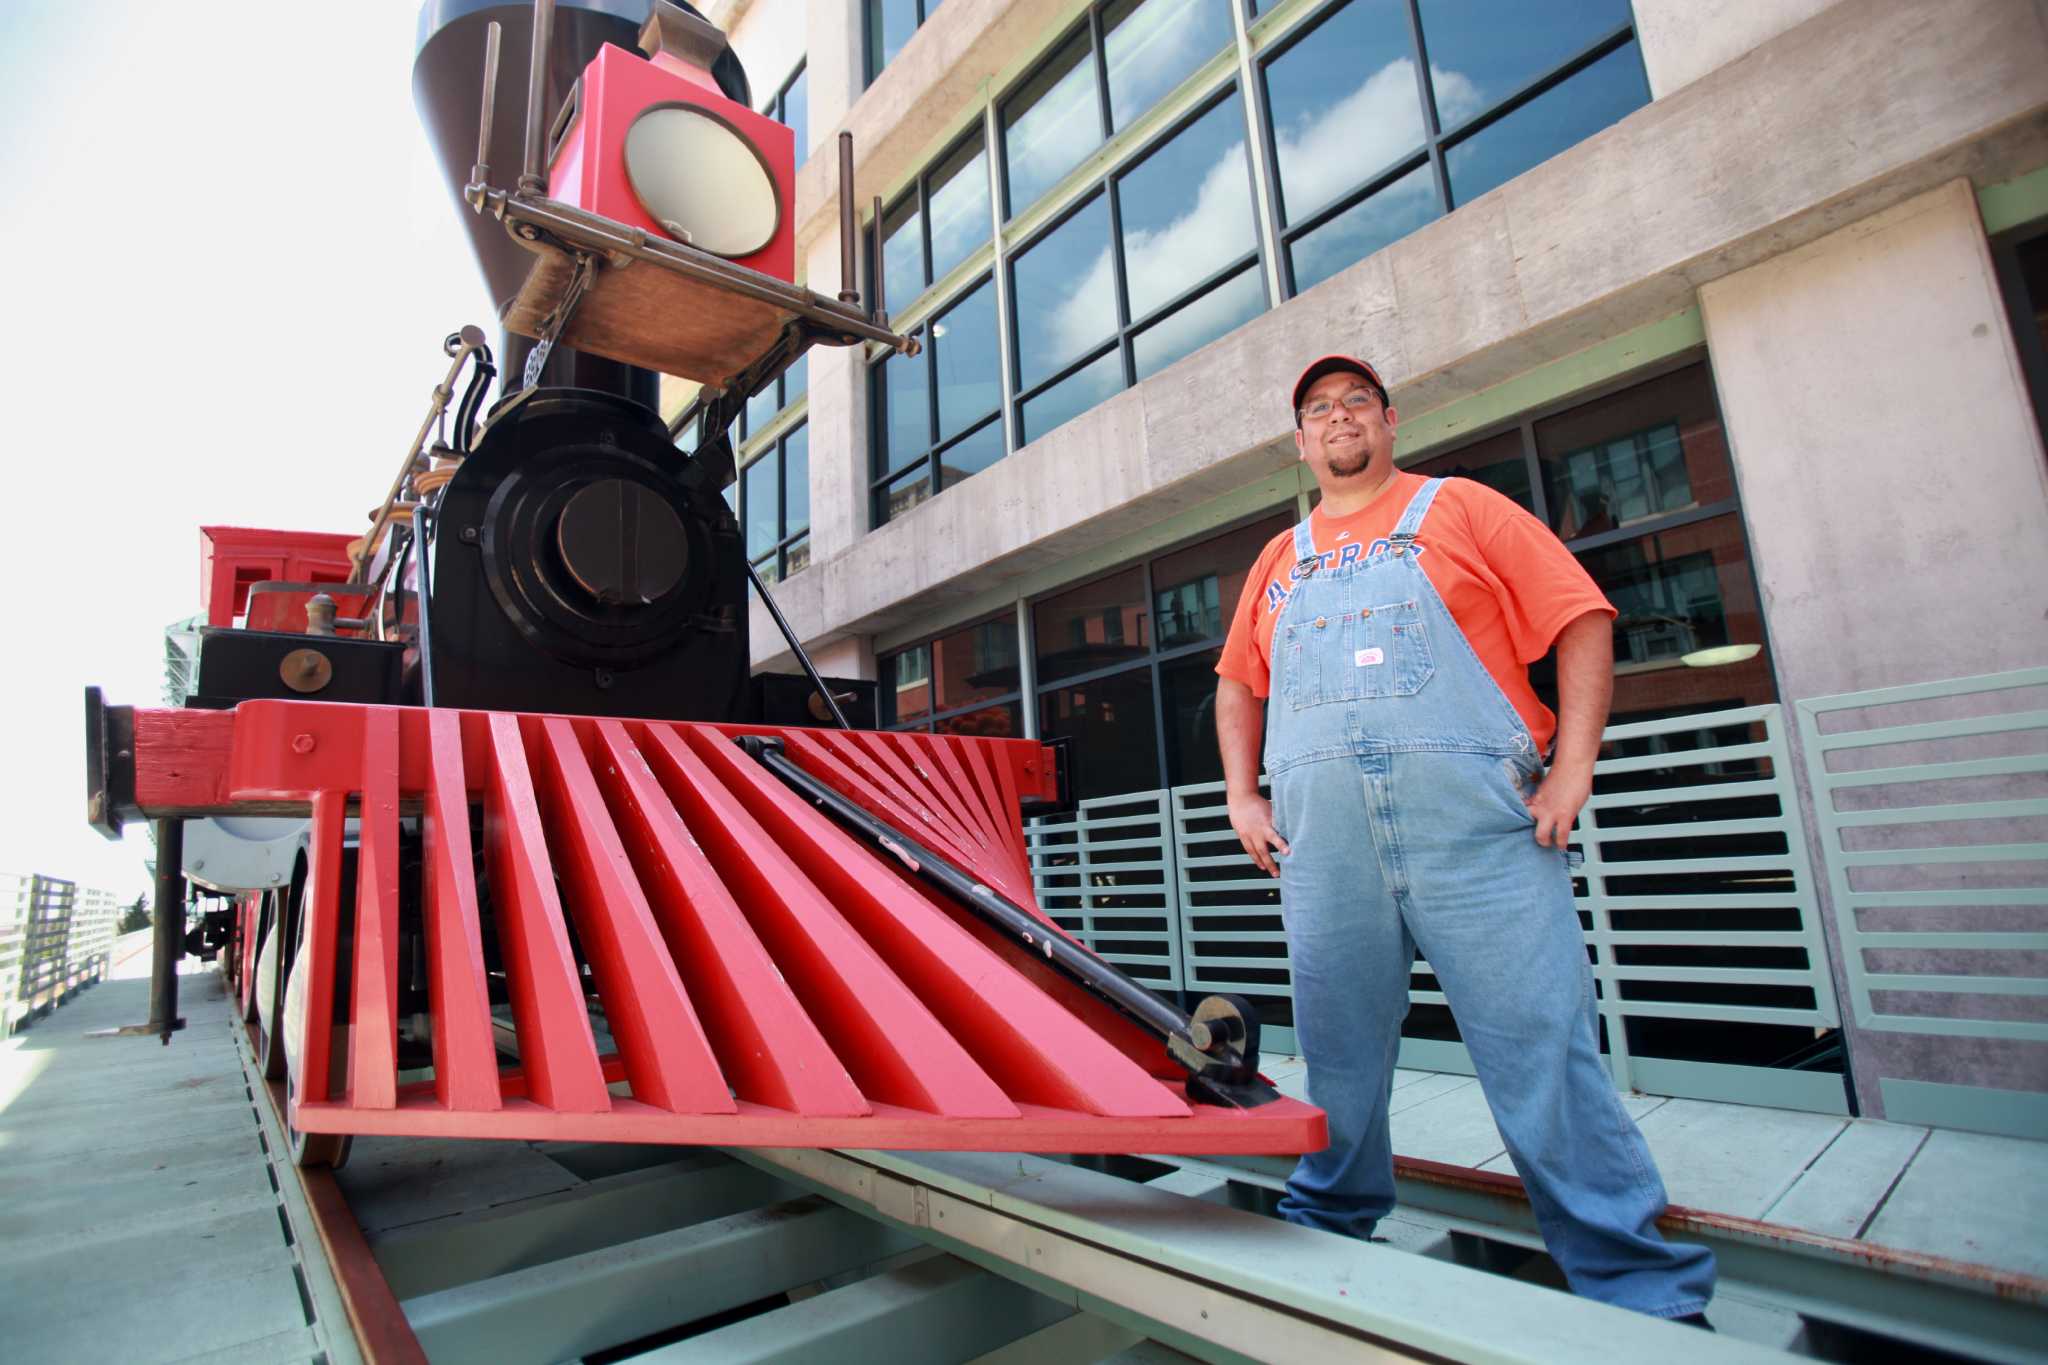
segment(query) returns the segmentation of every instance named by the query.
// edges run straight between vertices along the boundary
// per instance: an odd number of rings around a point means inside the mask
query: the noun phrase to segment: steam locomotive
[[[220,956],[267,1078],[279,1087],[301,1162],[338,1163],[352,1134],[1074,1151],[1297,1152],[1322,1145],[1323,1116],[1257,1076],[1257,1020],[1242,1000],[1211,996],[1186,1013],[1083,949],[1036,907],[1021,820],[1066,805],[1068,755],[1036,741],[875,732],[874,683],[820,677],[750,566],[724,489],[736,475],[728,419],[812,344],[915,350],[858,292],[851,140],[839,140],[841,292],[829,300],[794,284],[793,134],[751,110],[747,79],[724,36],[687,6],[655,0],[636,27],[625,0],[504,5],[428,0],[413,83],[505,328],[495,350],[474,326],[446,337],[447,371],[365,535],[205,529],[205,617],[182,706],[145,710],[87,695],[88,818],[109,835],[130,819],[156,822],[160,911],[151,1033],[175,1031],[175,960],[187,948]],[[804,675],[748,677],[749,587],[767,603]],[[698,380],[704,440],[686,454],[654,407],[659,372]],[[526,57],[524,128],[496,118],[500,59]],[[236,901],[181,937],[186,880]],[[500,189],[491,168],[515,164],[516,186]]]

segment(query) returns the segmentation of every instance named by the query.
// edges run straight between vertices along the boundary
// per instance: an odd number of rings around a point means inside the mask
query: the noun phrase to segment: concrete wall
[[[1020,574],[1095,548],[1278,470],[1292,459],[1283,389],[1304,360],[1342,344],[1379,360],[1405,416],[1417,416],[1692,305],[1699,286],[1749,268],[1959,176],[1985,185],[2048,163],[2048,24],[2033,0],[1961,0],[1931,8],[1912,0],[1867,0],[1833,7],[1278,308],[870,535],[857,534],[866,499],[855,498],[845,540],[821,532],[812,567],[778,594],[804,638],[872,632],[925,618]],[[972,58],[967,74],[998,68],[1041,40],[1059,11],[1043,0],[961,0],[943,6],[850,114],[849,123],[870,133],[862,174],[915,170],[911,146],[927,147],[976,88],[934,64],[952,52]],[[837,389],[822,354],[814,368],[814,443],[826,430],[824,403],[860,418],[848,435],[864,449],[864,386],[855,375]],[[865,459],[846,451],[814,473],[814,516],[829,517],[826,477],[864,486]],[[774,652],[773,638],[756,629],[761,659]]]
[[[1829,7],[1838,0],[1633,0],[1635,22],[1653,98],[1661,98],[1735,60]]]
[[[2038,666],[2048,659],[2048,465],[1970,184],[1957,180],[1700,290],[1702,310],[1748,526],[1781,695],[1790,700]],[[2048,1044],[1851,1028],[1854,1070],[1865,1114],[1882,1114],[1881,1082],[1888,1078],[2033,1091],[2048,1089]],[[1950,911],[1914,911],[1902,928],[1949,930]],[[1824,917],[1838,972],[1845,950],[1832,912]],[[1890,842],[1909,847],[1931,841],[1925,829],[1905,828]],[[1966,974],[1983,968],[1966,949],[1947,969]]]

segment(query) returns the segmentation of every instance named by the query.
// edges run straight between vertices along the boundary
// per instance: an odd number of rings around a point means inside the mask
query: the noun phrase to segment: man
[[[1417,947],[1439,979],[1551,1252],[1577,1294],[1702,1326],[1715,1268],[1707,1249],[1666,1244],[1653,1227],[1667,1200],[1650,1152],[1615,1096],[1597,1051],[1592,981],[1564,858],[1569,833],[1588,794],[1611,693],[1613,608],[1549,529],[1508,499],[1468,479],[1431,480],[1394,469],[1396,413],[1371,365],[1341,354],[1311,363],[1293,387],[1297,447],[1323,494],[1312,516],[1268,545],[1247,583],[1218,666],[1217,725],[1233,828],[1255,863],[1279,880],[1293,970],[1295,1017],[1313,1100],[1328,1112],[1332,1146],[1300,1161],[1279,1208],[1288,1221],[1365,1238],[1395,1204],[1387,1103]],[[1553,716],[1530,689],[1526,666],[1556,646],[1560,715]],[[1262,731],[1273,802],[1258,792]]]

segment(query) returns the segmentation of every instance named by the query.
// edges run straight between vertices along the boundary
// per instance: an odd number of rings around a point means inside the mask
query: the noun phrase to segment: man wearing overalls
[[[1589,789],[1612,688],[1611,605],[1549,529],[1509,499],[1469,479],[1428,479],[1394,469],[1395,415],[1376,371],[1356,357],[1327,356],[1309,365],[1293,388],[1297,446],[1323,494],[1311,517],[1267,546],[1246,585],[1218,666],[1217,724],[1233,828],[1256,864],[1279,878],[1294,984],[1294,1016],[1314,1102],[1328,1112],[1331,1147],[1300,1161],[1279,1207],[1288,1221],[1365,1238],[1395,1203],[1387,1105],[1418,946],[1443,989],[1549,1249],[1576,1293],[1650,1314],[1703,1324],[1715,1266],[1707,1249],[1663,1242],[1653,1223],[1667,1203],[1650,1151],[1618,1101],[1597,1050],[1592,980],[1566,866],[1566,840]],[[1526,666],[1556,647],[1560,715],[1553,716],[1530,689]],[[1272,803],[1258,794],[1262,730]]]

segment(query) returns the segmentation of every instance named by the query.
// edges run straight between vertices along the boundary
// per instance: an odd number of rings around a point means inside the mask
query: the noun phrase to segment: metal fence
[[[2048,1042],[2048,777],[2048,667],[1812,699],[1796,705],[1852,1016],[1859,1029],[1988,1040],[1985,1050]],[[2038,1134],[2048,1130],[2048,1094],[1887,1076],[1891,1049],[1873,1050],[1887,1117]]]
[[[1575,888],[1597,986],[1607,1054],[1618,1085],[1658,1093],[1847,1112],[1840,1071],[1726,1062],[1663,1040],[1651,1056],[1629,1043],[1629,1020],[1771,1025],[1808,1040],[1839,1023],[1780,709],[1772,704],[1613,727],[1574,841],[1585,857]],[[1087,801],[1075,817],[1034,827],[1031,848],[1042,905],[1092,947],[1115,943],[1114,961],[1143,963],[1147,985],[1190,993],[1237,992],[1264,1003],[1268,1049],[1292,1048],[1290,969],[1276,886],[1250,863],[1227,824],[1222,784],[1210,783]],[[1470,1071],[1463,1045],[1443,1038],[1405,1038],[1402,1063],[1434,1070]],[[1421,1005],[1444,1004],[1426,961],[1417,959],[1411,1001]],[[1129,926],[1140,916],[1149,927],[1142,951]]]

